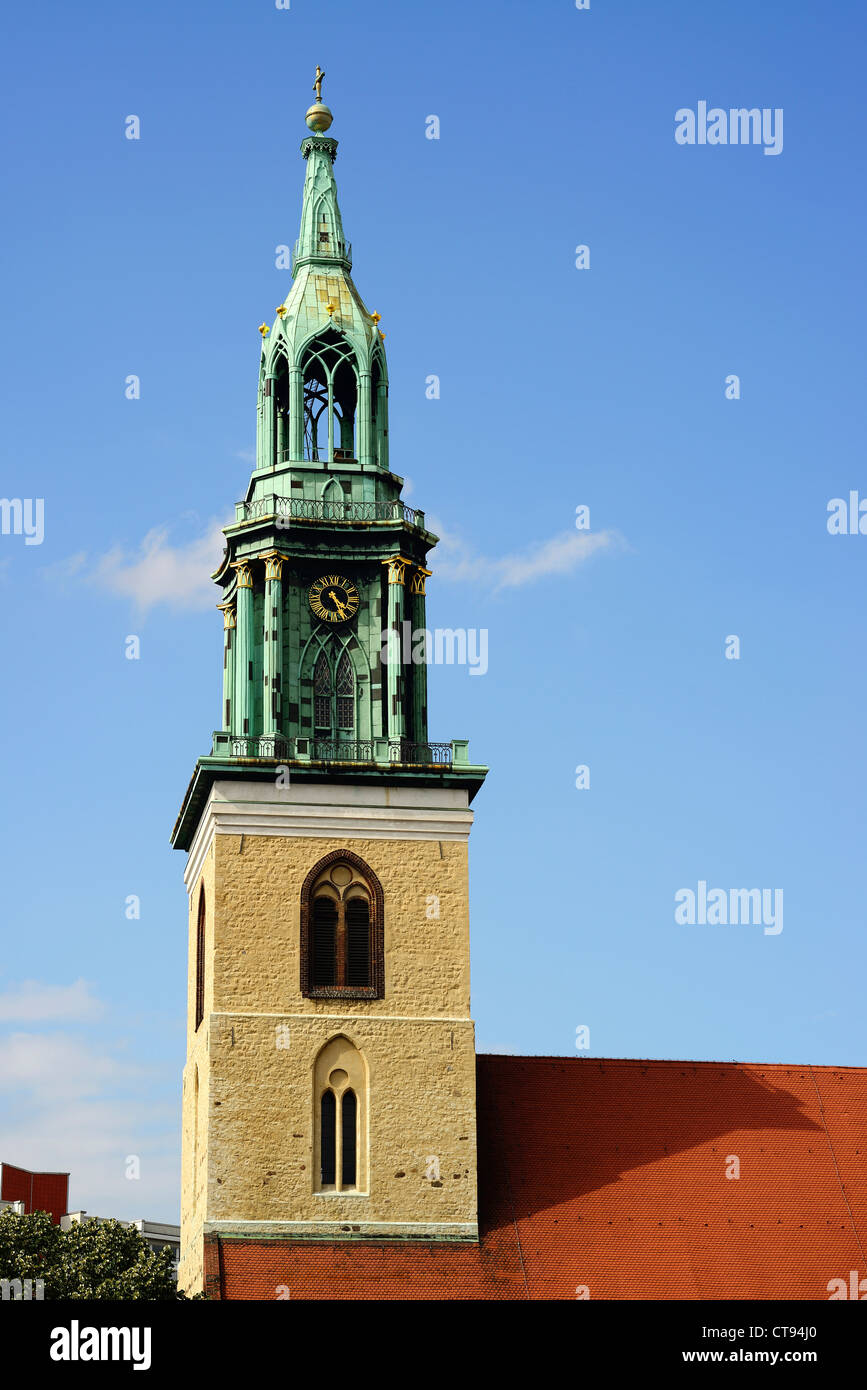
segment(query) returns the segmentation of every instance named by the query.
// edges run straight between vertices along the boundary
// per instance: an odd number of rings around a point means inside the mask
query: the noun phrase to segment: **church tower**
[[[171,840],[188,853],[189,945],[187,1056],[183,1084],[181,1285],[197,1292],[233,1242],[476,1241],[477,1237],[474,1028],[470,1015],[468,885],[469,806],[487,771],[470,763],[466,740],[429,741],[425,601],[428,554],[436,542],[422,512],[406,506],[389,457],[388,376],[383,332],[355,288],[333,173],[337,150],[317,73],[317,102],[308,110],[301,226],[293,257],[293,285],[270,328],[263,324],[258,386],[256,463],[215,574],[225,626],[221,715],[210,753],[198,759]]]

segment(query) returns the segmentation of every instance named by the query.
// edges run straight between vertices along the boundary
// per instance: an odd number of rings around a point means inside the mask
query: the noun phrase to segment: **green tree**
[[[173,1254],[169,1247],[154,1253],[138,1230],[115,1221],[74,1223],[68,1232],[53,1224],[48,1214],[41,1212],[22,1216],[7,1208],[0,1215],[0,1279],[43,1279],[45,1300],[184,1300],[187,1296],[178,1292],[175,1281]]]

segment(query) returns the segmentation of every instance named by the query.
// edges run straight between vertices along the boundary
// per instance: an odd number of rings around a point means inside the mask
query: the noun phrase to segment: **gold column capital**
[[[388,566],[388,580],[389,584],[405,585],[405,572],[412,562],[398,554],[381,561],[382,564]]]
[[[223,621],[224,630],[231,630],[236,628],[236,612],[234,602],[216,605],[223,613]]]
[[[411,577],[411,594],[425,596],[425,582],[426,578],[431,576],[431,572],[417,565],[413,570]]]
[[[287,562],[288,557],[276,551],[265,554],[261,557],[264,561],[265,565],[265,576],[266,580],[281,579],[282,565]]]
[[[252,560],[240,560],[232,563],[231,567],[235,569],[237,573],[237,582],[238,588],[248,588],[252,589],[253,585],[252,572],[251,570]]]

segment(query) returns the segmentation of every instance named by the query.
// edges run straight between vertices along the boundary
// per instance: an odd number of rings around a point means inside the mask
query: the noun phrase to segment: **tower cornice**
[[[320,151],[327,154],[333,164],[336,160],[338,143],[336,139],[322,135],[314,135],[303,138],[299,149],[306,160],[312,151]]]

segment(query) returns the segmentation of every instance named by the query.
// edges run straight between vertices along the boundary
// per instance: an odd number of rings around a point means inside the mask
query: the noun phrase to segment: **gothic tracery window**
[[[355,723],[355,684],[352,663],[348,653],[344,652],[338,663],[336,681],[336,721],[338,729],[345,731],[353,730]]]
[[[316,660],[313,675],[314,724],[316,735],[320,738],[348,737],[355,729],[356,682],[351,658],[345,650],[336,661],[336,674],[332,674],[332,664],[326,651],[322,650]]]
[[[314,1117],[315,1149],[314,1186],[319,1193],[364,1192],[367,1186],[367,1158],[366,1145],[368,1088],[366,1067],[362,1056],[348,1038],[339,1035],[324,1046],[317,1058],[314,1069]]]

